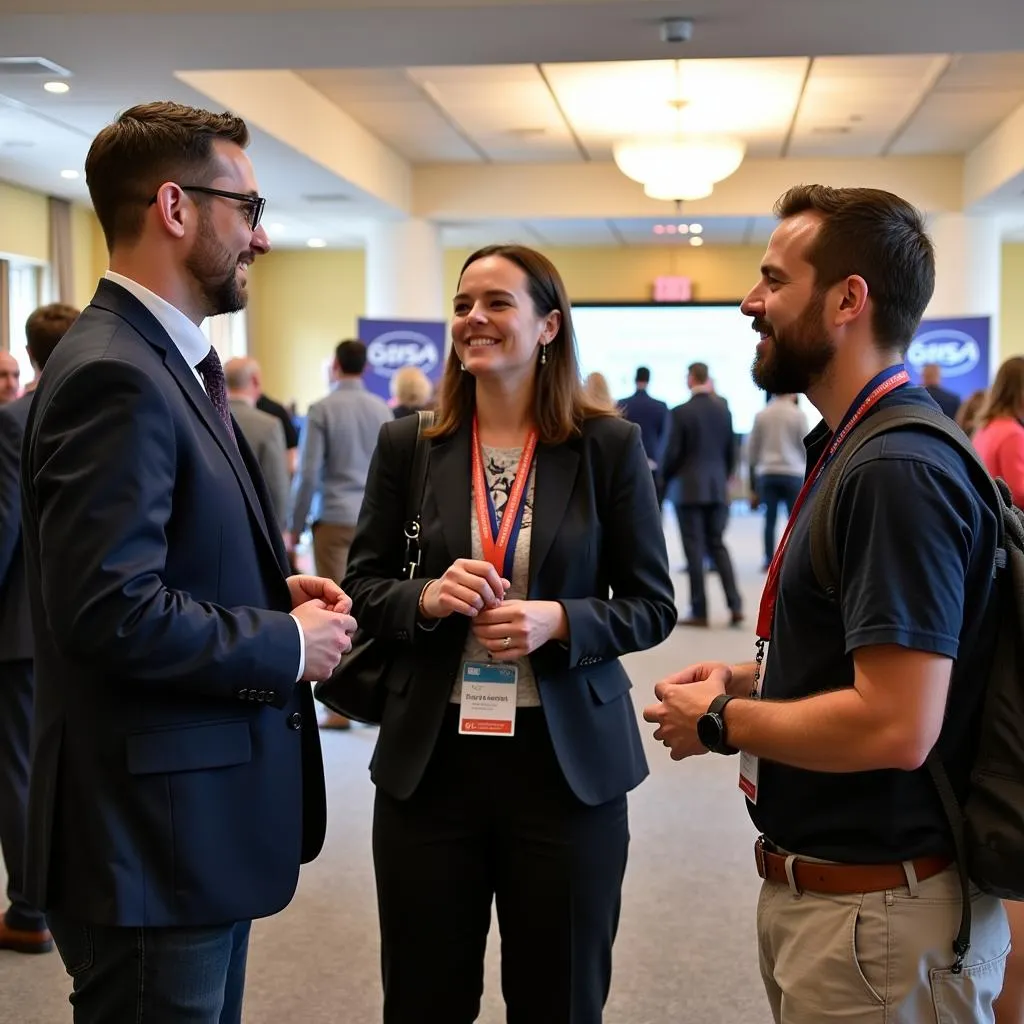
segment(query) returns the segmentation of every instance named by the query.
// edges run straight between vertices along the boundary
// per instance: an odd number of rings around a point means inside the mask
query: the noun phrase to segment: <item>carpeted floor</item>
[[[769,1024],[770,1018],[757,970],[753,912],[759,883],[753,868],[753,832],[736,785],[736,760],[710,756],[673,763],[665,749],[649,740],[650,727],[644,726],[652,772],[648,780],[631,795],[631,857],[625,885],[622,921],[615,951],[615,974],[605,1016],[606,1024]],[[323,733],[330,815],[327,845],[319,859],[304,870],[296,897],[284,914],[255,923],[249,961],[245,1024],[372,1024],[380,1019],[375,907],[369,836],[372,790],[366,768],[377,733],[358,727],[347,733]],[[745,596],[748,625],[742,629],[677,630],[660,648],[627,659],[638,710],[651,700],[654,682],[686,664],[704,658],[735,660],[750,657],[753,622],[761,583],[760,517],[734,517],[728,537]],[[0,951],[0,1024],[62,1024],[72,1019],[66,996],[70,985],[57,954],[33,958]],[[497,972],[496,935],[491,936],[482,1024],[499,1024],[504,1018]],[[727,615],[718,579],[708,577],[712,621],[724,623]],[[671,515],[665,522],[673,566],[682,563],[677,528]],[[688,612],[686,579],[676,576],[680,614]]]

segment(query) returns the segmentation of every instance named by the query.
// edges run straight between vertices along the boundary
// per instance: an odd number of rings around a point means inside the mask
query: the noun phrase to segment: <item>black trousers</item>
[[[730,611],[741,612],[742,600],[736,584],[733,566],[723,539],[729,516],[729,506],[724,503],[711,504],[679,504],[676,508],[689,577],[692,615],[699,618],[707,618],[704,564],[706,555],[710,557],[719,575]]]
[[[33,664],[31,660],[0,662],[0,842],[8,878],[7,894],[11,904],[6,913],[6,923],[11,929],[32,931],[46,929],[46,921],[43,914],[25,902],[23,895],[28,790],[30,761],[30,743],[33,697]]]
[[[401,802],[378,790],[375,803],[373,841],[381,929],[385,1024],[469,1024],[478,1017],[483,986],[484,952],[494,900],[501,934],[501,981],[509,1024],[599,1024],[610,985],[612,944],[617,929],[629,837],[625,795],[595,808],[582,804],[569,789],[558,766],[541,708],[519,709],[514,738],[457,735],[457,706],[448,710],[434,756],[413,797]]]

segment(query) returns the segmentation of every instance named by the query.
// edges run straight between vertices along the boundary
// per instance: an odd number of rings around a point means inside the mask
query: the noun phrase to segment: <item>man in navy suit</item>
[[[75,1024],[141,1020],[156,1024],[238,1024],[250,920],[278,912],[293,897],[300,864],[318,854],[325,832],[325,797],[319,741],[308,680],[322,678],[335,668],[354,631],[348,600],[333,581],[287,574],[285,553],[257,462],[229,413],[221,361],[199,328],[204,318],[245,307],[249,264],[269,249],[253,169],[244,151],[249,133],[241,119],[166,102],[134,107],[97,135],[86,159],[87,184],[110,251],[110,268],[91,302],[51,356],[28,413],[22,471],[24,542],[35,644],[36,694],[25,897],[43,909],[72,982]]]
[[[636,369],[634,394],[619,403],[624,418],[640,427],[642,443],[654,477],[659,503],[664,499],[664,482],[660,467],[662,456],[667,439],[669,423],[669,412],[667,404],[650,396],[647,390],[650,379],[650,370],[643,365]]]
[[[713,392],[706,363],[696,362],[688,367],[688,385],[691,391],[690,400],[672,410],[670,433],[663,465],[666,481],[673,481],[674,497],[690,583],[691,615],[681,620],[679,625],[705,627],[709,624],[705,589],[704,566],[706,556],[710,555],[721,580],[730,612],[730,623],[735,626],[743,622],[742,601],[736,582],[732,562],[723,538],[729,515],[728,482],[735,468],[735,447],[731,414],[726,403]]]
[[[0,948],[25,953],[46,953],[54,947],[43,913],[24,897],[24,868],[33,692],[32,629],[29,616],[20,513],[20,470],[22,442],[32,396],[28,393],[0,407],[0,844],[7,870],[9,907],[0,917]],[[80,313],[69,305],[56,303],[34,310],[26,324],[27,355],[38,377],[54,348]]]

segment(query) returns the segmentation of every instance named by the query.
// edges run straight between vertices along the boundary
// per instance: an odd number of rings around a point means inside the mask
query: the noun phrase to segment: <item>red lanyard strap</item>
[[[893,390],[909,382],[909,375],[904,368],[882,380],[867,396],[853,414],[836,434],[806,479],[791,510],[786,528],[770,564],[760,604],[757,625],[757,635],[762,641],[770,640],[773,625],[782,563],[791,534],[802,506],[824,469],[857,424],[878,401]]]
[[[472,456],[474,501],[484,558],[492,564],[499,574],[508,579],[515,547],[515,543],[510,544],[515,529],[516,540],[524,511],[524,500],[532,463],[538,442],[537,430],[530,431],[520,457],[511,493],[502,515],[500,526],[495,537],[496,517],[484,471],[483,458],[477,419],[474,415],[472,433]]]

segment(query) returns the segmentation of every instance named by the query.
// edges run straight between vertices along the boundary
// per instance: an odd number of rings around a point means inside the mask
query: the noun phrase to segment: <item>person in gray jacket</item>
[[[332,370],[332,393],[311,405],[300,441],[299,469],[293,482],[290,530],[293,544],[306,529],[314,496],[318,493],[320,498],[318,518],[312,525],[313,554],[317,573],[339,583],[344,576],[362,502],[371,458],[375,450],[380,427],[394,418],[391,410],[383,399],[367,391],[362,379],[367,359],[367,347],[360,340],[347,340],[338,344]],[[347,728],[348,720],[331,712],[320,723],[326,727]]]
[[[763,504],[765,512],[764,535],[764,570],[768,568],[776,549],[776,524],[779,503],[785,504],[787,517],[791,513],[804,478],[806,455],[803,439],[809,431],[807,418],[798,405],[796,395],[774,395],[764,409],[757,412],[748,441],[748,461],[751,473],[752,509]]]
[[[277,418],[256,408],[256,402],[259,396],[259,366],[253,358],[235,358],[228,361],[224,368],[228,397],[232,416],[252,450],[258,462],[266,483],[279,529],[285,530],[288,508],[290,483],[287,462],[285,433],[281,423]],[[285,536],[286,547],[290,547],[290,539]]]

